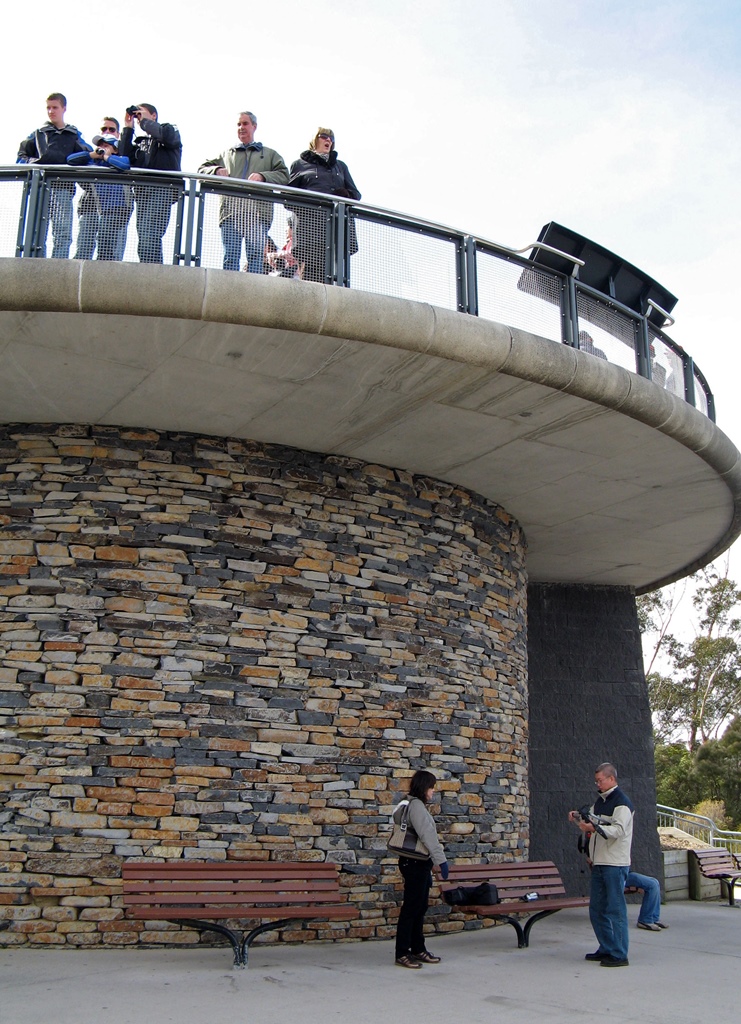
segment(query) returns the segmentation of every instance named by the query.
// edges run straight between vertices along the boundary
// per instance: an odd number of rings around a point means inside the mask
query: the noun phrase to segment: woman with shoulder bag
[[[430,855],[420,860],[420,852],[415,857],[399,856],[399,868],[404,880],[403,900],[397,925],[395,957],[396,965],[411,969],[420,969],[423,964],[437,964],[442,958],[433,955],[425,948],[423,925],[429,901],[429,893],[432,883],[432,870],[445,881],[448,877],[448,866],[443,849],[438,838],[435,823],[427,807],[433,795],[436,779],[430,771],[418,770],[410,781],[408,799],[400,802],[393,814],[393,820],[397,826],[406,818],[407,831],[411,830]]]

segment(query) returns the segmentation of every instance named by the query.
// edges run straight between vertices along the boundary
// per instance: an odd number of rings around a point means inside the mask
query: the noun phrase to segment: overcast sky
[[[5,14],[2,48],[5,90],[3,163],[14,163],[19,141],[45,120],[45,96],[54,89],[68,95],[67,117],[90,140],[104,114],[121,116],[129,103],[154,102],[162,119],[178,124],[184,141],[183,168],[191,171],[235,141],[236,113],[248,108],[258,115],[257,139],[278,150],[290,165],[320,125],[334,128],[339,156],[347,162],[365,202],[448,224],[518,249],[534,241],[542,226],[553,219],[590,238],[647,272],[679,298],[670,335],[692,355],[716,395],[718,425],[741,447],[741,404],[738,399],[739,337],[738,302],[741,156],[741,6],[728,0],[653,2],[585,0],[289,0],[262,5],[159,0],[125,10],[91,0],[77,8],[39,0],[28,8],[13,5]],[[735,545],[732,572],[741,576],[741,550]]]

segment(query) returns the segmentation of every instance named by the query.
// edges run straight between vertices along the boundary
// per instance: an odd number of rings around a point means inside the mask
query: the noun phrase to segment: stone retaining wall
[[[309,934],[366,937],[392,934],[398,898],[398,873],[384,853],[390,810],[411,771],[429,766],[441,780],[440,832],[451,858],[528,855],[527,727],[524,537],[506,511],[459,487],[360,462],[250,442],[114,428],[11,426],[0,435],[0,917],[13,921],[2,942],[81,945],[200,941],[192,931],[125,921],[120,904],[120,865],[123,858],[249,858],[331,860],[344,864],[343,881],[362,913],[358,924],[310,929]],[[431,917],[443,929],[462,927],[445,912]]]

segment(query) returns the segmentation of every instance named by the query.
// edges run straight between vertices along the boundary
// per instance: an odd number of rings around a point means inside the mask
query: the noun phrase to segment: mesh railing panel
[[[23,203],[24,181],[3,180],[0,184],[0,233],[0,257],[15,257],[20,215]]]
[[[290,215],[282,205],[269,199],[239,197],[232,192],[216,193],[209,188],[203,190],[200,200],[202,204],[202,231],[198,248],[199,262],[201,267],[269,274],[291,263],[292,238],[289,229]],[[282,276],[294,276],[286,273]]]
[[[600,301],[589,295],[577,290],[577,310],[580,348],[602,357],[633,372],[637,372],[637,321],[620,310],[613,307],[606,301]]]
[[[701,378],[696,374],[694,374],[695,398],[695,407],[706,416],[710,415],[709,405],[707,396],[705,392],[705,386]]]
[[[123,177],[112,172],[107,175],[83,180],[76,184],[67,178],[55,180],[48,176],[46,184],[48,199],[48,222],[39,239],[41,254],[55,258],[91,259],[114,261],[161,263],[176,263],[177,216],[182,190],[175,184],[128,183]]]
[[[556,275],[477,249],[476,257],[479,316],[539,335],[555,342],[562,342],[562,323],[561,308],[563,288],[562,279]]]
[[[349,257],[349,279],[351,288],[400,298],[429,303],[453,310],[458,308],[458,285],[457,243],[451,239],[423,233],[420,229],[404,228],[396,224],[367,219],[359,212],[353,219],[358,251]]]
[[[678,397],[684,399],[685,395],[684,376],[684,370],[682,358],[654,332],[649,331],[651,372],[652,380]]]

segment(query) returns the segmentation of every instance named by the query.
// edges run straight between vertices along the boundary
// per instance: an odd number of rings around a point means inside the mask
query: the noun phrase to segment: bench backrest
[[[712,871],[721,870],[737,871],[738,867],[731,852],[727,848],[716,847],[718,848],[694,850],[692,852],[696,857],[700,867],[701,871],[706,870]]]
[[[500,899],[519,899],[525,894],[531,891],[537,891],[541,897],[567,895],[557,867],[552,861],[532,862],[462,864],[458,862],[451,866],[447,885],[475,885],[483,881],[488,881],[496,884]]]
[[[226,862],[125,862],[122,867],[124,900],[127,905],[154,907],[185,905],[211,906],[242,905],[271,907],[333,903],[344,898],[338,879],[339,865],[325,862]]]

